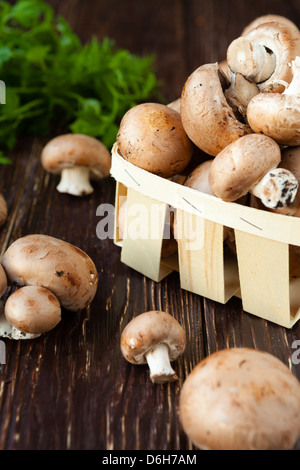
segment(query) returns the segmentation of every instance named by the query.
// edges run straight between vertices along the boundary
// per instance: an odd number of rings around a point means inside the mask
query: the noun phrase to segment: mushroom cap
[[[169,178],[179,173],[184,170],[191,160],[194,149],[182,126],[180,114],[169,106],[156,103],[144,103],[135,106],[128,111],[122,118],[117,138],[118,150],[122,157],[134,165],[165,178]]]
[[[11,324],[19,330],[26,333],[33,334],[41,334],[51,330],[61,321],[61,307],[59,301],[53,293],[44,287],[34,286],[26,286],[19,289],[9,296],[5,304],[4,310],[6,319]]]
[[[149,311],[141,314],[132,319],[126,326],[123,331],[121,337],[121,350],[123,355],[127,361],[133,364],[143,364],[147,363],[146,354],[150,351],[157,345],[161,343],[168,345],[170,361],[174,361],[184,351],[186,343],[186,336],[185,331],[176,319],[166,312],[158,311]]]
[[[213,450],[289,450],[294,447],[300,435],[300,385],[297,379],[285,364],[269,353],[248,348],[232,348],[214,353],[199,363],[189,375],[183,385],[180,396],[180,420],[185,432],[197,448]]]
[[[268,171],[278,166],[281,160],[281,153],[279,145],[272,139],[266,136],[257,134],[251,134],[241,138],[229,145],[221,152],[217,155],[211,164],[209,178],[210,187],[216,196],[228,202],[235,201],[249,192],[250,189],[257,184]]]
[[[4,254],[2,261],[2,265],[10,282],[21,286],[30,285],[41,286],[46,288],[53,292],[63,307],[71,311],[78,311],[83,309],[89,305],[93,299],[96,293],[98,280],[97,270],[93,262],[87,254],[80,249],[66,242],[50,236],[39,234],[25,236],[18,239],[10,245]]]
[[[232,109],[225,98],[223,88],[229,85],[225,77],[220,71],[218,63],[212,64],[205,64],[196,69],[188,78],[183,88],[181,98],[181,117],[183,126],[188,136],[196,146],[209,155],[215,156],[229,144],[243,136],[253,132],[249,126],[243,123],[236,118]]]
[[[66,134],[55,137],[47,143],[42,152],[41,159],[41,163],[45,170],[51,173],[58,174],[67,168],[80,167],[89,167],[91,172],[91,178],[98,179],[108,176],[110,172],[111,164],[111,154],[104,144],[97,139],[83,134]]]
[[[251,30],[256,28],[260,25],[266,23],[279,23],[279,24],[288,26],[289,28],[293,28],[297,31],[298,30],[299,32],[298,28],[294,22],[287,18],[283,16],[274,14],[265,14],[267,15],[263,15],[256,18],[247,25],[244,29],[241,34],[241,36],[244,36],[248,34]]]
[[[274,73],[269,78],[263,82],[258,84],[259,90],[267,92],[279,93],[283,92],[285,88],[282,84],[278,83],[278,80],[284,81],[288,83],[292,82],[293,76],[290,64],[296,57],[300,55],[300,37],[299,30],[293,27],[289,27],[285,24],[272,22],[268,23],[263,23],[248,32],[248,33],[243,36],[253,43],[264,46],[269,51],[273,52],[276,58],[276,65]]]
[[[259,93],[249,102],[247,110],[247,118],[250,126],[255,133],[262,133],[272,138],[281,145],[294,146],[300,145],[300,95],[293,95],[266,93]]]
[[[192,172],[187,178],[184,183],[184,187],[185,186],[210,195],[214,195],[209,184],[209,174],[211,165],[213,160],[207,160],[196,167]]]

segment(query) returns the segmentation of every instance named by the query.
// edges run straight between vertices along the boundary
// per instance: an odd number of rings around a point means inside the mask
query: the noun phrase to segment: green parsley
[[[0,164],[8,163],[2,151],[13,149],[20,135],[48,135],[54,128],[76,133],[81,133],[98,138],[109,148],[113,145],[121,118],[128,109],[139,103],[159,96],[159,84],[154,71],[154,56],[139,57],[126,50],[116,48],[113,39],[106,38],[100,42],[95,38],[84,44],[62,17],[55,17],[53,8],[42,0],[19,0],[13,5],[6,1],[0,0],[0,78],[6,85],[6,104],[0,104]]]

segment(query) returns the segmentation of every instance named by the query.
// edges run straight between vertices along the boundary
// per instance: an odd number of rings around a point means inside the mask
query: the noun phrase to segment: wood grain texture
[[[120,250],[110,239],[100,241],[96,234],[97,222],[96,209],[102,203],[114,204],[115,183],[111,178],[96,185],[94,194],[81,199],[56,192],[57,178],[44,172],[40,164],[40,153],[47,139],[23,138],[11,156],[14,164],[0,168],[0,188],[8,203],[9,214],[7,222],[0,231],[1,253],[17,238],[30,233],[43,233],[63,239],[81,248],[89,254],[96,264],[100,280],[97,294],[90,308],[79,313],[63,312],[63,322],[48,334],[32,341],[6,341],[6,364],[0,366],[0,450],[40,449],[125,450],[135,449],[154,450],[187,450],[193,448],[180,425],[178,411],[180,389],[187,375],[202,358],[218,350],[234,346],[254,347],[270,352],[287,364],[300,380],[300,366],[292,362],[293,342],[300,339],[300,325],[288,330],[243,312],[240,299],[232,298],[225,306],[180,289],[178,273],[174,272],[160,283],[156,283],[135,272],[120,262]],[[154,0],[150,2],[138,0],[64,0],[50,0],[57,12],[63,15],[85,42],[94,35],[101,39],[106,36],[116,39],[116,45],[140,54],[155,53],[157,74],[163,80],[162,91],[168,102],[178,98],[187,75],[201,64],[224,59],[228,43],[238,36],[244,26],[257,16],[271,12],[287,16],[300,25],[300,5],[298,0],[254,0],[250,2],[238,0]],[[187,347],[185,353],[174,365],[179,377],[178,382],[166,385],[152,385],[146,366],[131,366],[121,355],[119,344],[122,330],[131,318],[145,310],[162,309],[173,315],[187,330]]]

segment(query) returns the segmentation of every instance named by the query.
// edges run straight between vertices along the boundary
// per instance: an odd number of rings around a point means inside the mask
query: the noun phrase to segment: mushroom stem
[[[244,117],[246,116],[247,112],[247,107],[251,99],[259,93],[259,89],[255,83],[250,81],[244,77],[241,73],[234,73],[231,77],[231,84],[229,88],[224,91],[224,94],[228,103],[234,110],[238,112]]]
[[[276,64],[276,59],[274,54],[266,49],[262,44],[253,43],[244,37],[240,37],[232,42],[229,47],[227,53],[227,59],[230,70],[234,73],[239,72],[247,78],[257,83],[263,82],[272,76],[275,70]]]
[[[167,345],[163,343],[160,343],[153,348],[146,355],[147,362],[150,370],[150,378],[153,383],[162,383],[176,381],[178,378],[175,372],[171,366],[169,356],[169,349]]]
[[[267,172],[263,178],[250,190],[251,194],[259,198],[265,206],[274,209],[285,207],[293,202],[297,193],[299,184],[295,176],[288,170],[280,168],[276,168]]]
[[[300,57],[296,57],[296,59],[292,62],[291,66],[292,68],[293,78],[291,82],[282,94],[287,95],[299,95],[300,91]]]
[[[89,180],[90,176],[90,169],[86,167],[80,166],[76,166],[72,168],[65,168],[62,170],[60,183],[57,187],[57,190],[62,193],[67,193],[76,196],[81,196],[90,194],[93,192],[93,188],[91,185]]]

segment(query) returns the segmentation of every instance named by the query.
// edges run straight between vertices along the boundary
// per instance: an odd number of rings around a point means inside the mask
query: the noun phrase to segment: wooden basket
[[[224,304],[233,296],[241,298],[244,311],[291,329],[300,317],[300,277],[290,277],[289,260],[289,245],[300,246],[300,218],[277,214],[233,203],[229,203],[150,173],[129,163],[121,157],[115,144],[112,150],[112,160],[111,175],[116,179],[115,222],[114,242],[121,247],[121,261],[152,280],[159,282],[173,271],[179,271],[181,288]],[[176,208],[176,227],[183,227],[178,238],[178,254],[163,260],[161,256],[166,219],[170,207]],[[119,237],[117,220],[121,201],[127,198],[127,233],[123,240]],[[224,227],[234,230],[236,254],[224,248]],[[139,233],[128,230],[137,218],[137,208],[142,208],[144,218],[139,220]]]

